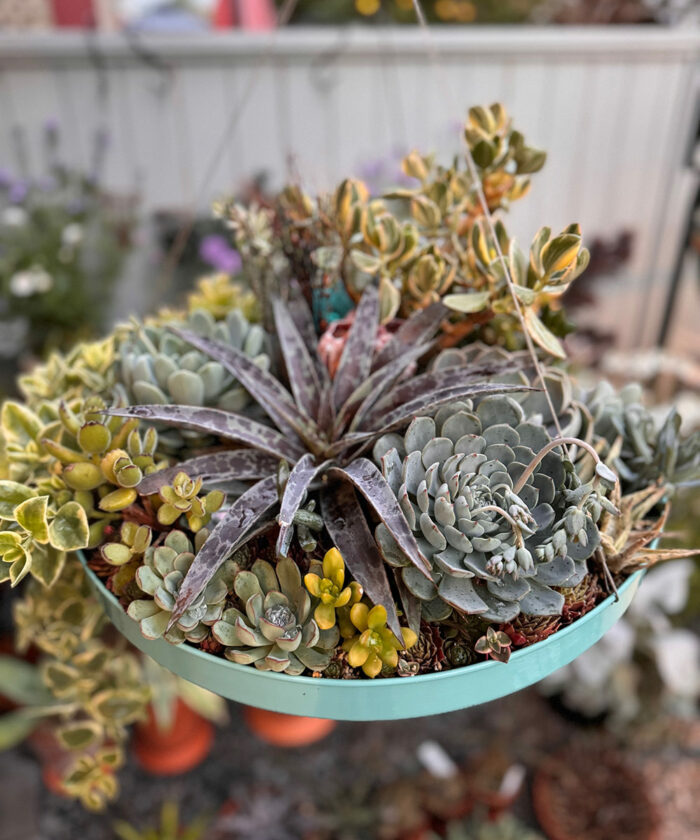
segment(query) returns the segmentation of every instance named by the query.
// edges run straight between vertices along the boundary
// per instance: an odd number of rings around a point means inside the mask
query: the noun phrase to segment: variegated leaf
[[[293,437],[297,435],[306,441],[319,433],[314,421],[299,410],[290,394],[274,376],[254,363],[250,357],[236,348],[218,341],[209,339],[188,331],[171,326],[169,329],[182,339],[218,362],[243,385],[266,412],[281,431]]]
[[[295,462],[304,453],[304,449],[298,444],[288,440],[280,432],[247,417],[218,409],[171,405],[143,405],[108,409],[101,413],[113,416],[134,417],[153,422],[163,423],[171,426],[187,428],[199,432],[217,436],[246,445],[280,458]]]
[[[362,587],[370,601],[375,605],[383,605],[387,612],[387,624],[398,639],[402,638],[398,616],[385,565],[366,521],[365,515],[352,486],[347,483],[341,483],[324,489],[321,494],[321,503],[322,513],[326,527],[331,538],[343,557],[345,564],[354,578]]]
[[[410,592],[403,580],[402,569],[398,568],[393,569],[395,581],[400,598],[406,620],[409,627],[417,634],[419,633],[422,609],[420,600]]]
[[[430,341],[433,339],[441,323],[449,314],[449,310],[440,302],[436,302],[414,314],[402,324],[394,336],[377,355],[372,366],[372,370],[377,370],[403,354],[407,348]]]
[[[379,299],[377,290],[373,285],[369,285],[364,292],[355,312],[355,316],[344,346],[333,383],[333,400],[336,411],[340,409],[352,394],[367,378],[370,372],[379,322]]]
[[[296,403],[309,417],[316,419],[318,415],[321,384],[318,371],[303,337],[299,332],[289,311],[282,301],[276,300],[273,304],[273,309],[277,336],[285,363],[288,378]]]
[[[306,454],[298,461],[290,473],[280,503],[280,511],[278,519],[280,530],[276,546],[277,554],[281,556],[286,556],[288,551],[292,533],[294,517],[303,501],[309,486],[320,472],[326,469],[329,462],[318,463],[312,454]]]
[[[196,556],[181,585],[179,594],[167,629],[174,627],[182,615],[209,583],[216,572],[230,555],[245,543],[251,531],[265,514],[278,504],[277,476],[270,476],[257,483],[236,500],[227,512],[226,516],[214,529]]]
[[[279,459],[266,453],[249,449],[222,451],[196,457],[146,476],[142,480],[137,489],[141,495],[150,495],[159,491],[161,487],[170,484],[179,472],[185,472],[192,478],[202,478],[205,485],[212,482],[220,483],[241,480],[257,480],[276,473]]]
[[[328,471],[329,477],[335,477],[350,482],[364,497],[385,525],[413,565],[427,577],[432,578],[429,564],[420,551],[414,535],[408,524],[392,490],[375,464],[367,458],[357,458],[345,467],[330,467]]]

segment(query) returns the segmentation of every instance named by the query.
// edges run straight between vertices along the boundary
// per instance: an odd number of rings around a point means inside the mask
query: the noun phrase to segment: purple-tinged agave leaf
[[[402,324],[394,336],[377,355],[372,366],[372,370],[377,370],[404,353],[407,348],[430,341],[435,335],[441,323],[449,314],[449,311],[441,302],[436,302],[413,315]]]
[[[366,521],[365,515],[353,487],[347,483],[340,483],[323,488],[321,495],[321,506],[324,522],[331,538],[343,557],[345,563],[354,578],[362,587],[369,600],[375,605],[383,605],[387,612],[387,624],[398,639],[402,639],[399,621],[393,596],[387,575],[386,567]]]
[[[287,302],[287,307],[294,322],[307,347],[312,348],[317,347],[318,341],[313,314],[298,284],[291,284],[295,291],[293,295]],[[331,384],[329,373],[325,364],[317,353],[311,353],[322,386]]]
[[[279,459],[266,453],[248,449],[239,449],[202,455],[145,476],[137,488],[141,495],[150,495],[158,492],[160,488],[171,483],[179,472],[184,472],[192,478],[202,478],[205,485],[213,481],[219,483],[237,480],[257,480],[276,473]]]
[[[403,581],[402,570],[398,568],[394,568],[394,577],[406,620],[409,627],[417,634],[419,633],[422,609],[420,600],[410,592]]]
[[[338,434],[352,420],[350,430],[354,429],[362,418],[371,408],[392,386],[411,364],[423,355],[430,348],[430,344],[423,344],[407,350],[401,356],[370,375],[351,395],[341,409],[336,420],[335,430]]]
[[[317,463],[313,455],[307,454],[300,459],[289,474],[281,500],[278,521],[280,526],[280,530],[276,548],[278,555],[286,557],[291,539],[294,517],[304,500],[308,487],[318,474],[327,468],[329,462]]]
[[[358,458],[344,467],[333,466],[328,469],[328,475],[350,482],[365,498],[395,539],[401,549],[414,566],[426,576],[432,580],[430,565],[420,551],[414,535],[409,526],[393,492],[376,465],[367,458]]]
[[[293,463],[304,454],[304,449],[295,442],[289,440],[276,430],[251,419],[235,413],[211,408],[171,405],[142,405],[122,408],[107,409],[101,413],[114,416],[134,417],[153,422],[164,423],[171,426],[191,429],[202,433],[214,435],[246,445]]]
[[[318,417],[320,395],[322,388],[319,373],[303,337],[298,330],[289,311],[280,299],[274,301],[273,307],[277,336],[285,363],[287,374],[296,403],[308,416],[314,419]]]
[[[329,379],[322,387],[319,403],[319,408],[317,420],[318,427],[328,436],[332,436],[335,420],[335,414],[332,401],[332,384]]]
[[[300,411],[289,392],[273,375],[257,366],[248,355],[237,349],[219,341],[206,338],[186,330],[171,326],[170,331],[218,362],[241,383],[260,405],[282,432],[293,437],[299,436],[306,440],[317,435],[318,431],[313,420]]]
[[[340,409],[352,394],[367,378],[370,372],[379,322],[379,299],[377,289],[370,284],[364,292],[355,311],[355,316],[343,349],[333,383],[333,400],[336,410]]]
[[[451,367],[425,373],[402,382],[390,391],[385,393],[376,403],[369,415],[369,425],[374,425],[377,416],[384,415],[426,394],[447,388],[457,387],[465,383],[473,383],[478,380],[487,379],[495,374],[500,373],[505,369],[512,370],[513,366],[499,361],[481,364],[457,367]]]
[[[341,456],[354,446],[370,443],[376,435],[374,432],[364,432],[360,433],[351,433],[343,436],[338,440],[324,449],[324,454],[331,458]]]
[[[378,409],[370,415],[362,425],[374,427],[382,423],[381,432],[385,433],[405,421],[421,413],[435,409],[443,404],[462,399],[515,392],[519,392],[538,389],[527,386],[495,383],[479,383],[467,382],[460,386],[456,386],[427,393],[388,412],[383,416]]]
[[[225,560],[245,542],[250,533],[273,507],[278,503],[277,475],[266,478],[257,483],[237,499],[228,510],[225,517],[213,530],[196,556],[181,585],[179,594],[172,613],[168,629],[174,626],[187,609],[206,587]]]

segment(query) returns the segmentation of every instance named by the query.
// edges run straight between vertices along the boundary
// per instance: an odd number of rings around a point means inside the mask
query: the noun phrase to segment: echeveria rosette
[[[234,590],[244,610],[231,606],[213,628],[213,636],[226,647],[225,656],[232,661],[244,665],[253,664],[258,669],[300,675],[307,668],[313,671],[323,671],[330,661],[339,638],[337,627],[321,630],[312,615],[312,599],[302,584],[300,572],[293,560],[284,557],[274,568],[268,561],[257,560],[249,571],[239,571],[234,581]]]
[[[440,621],[448,616],[451,608],[499,623],[510,621],[522,612],[528,615],[560,614],[565,598],[551,587],[575,587],[587,573],[586,562],[601,541],[596,523],[608,501],[596,488],[600,480],[583,485],[560,447],[550,448],[553,440],[542,425],[527,421],[520,404],[506,396],[484,398],[474,410],[469,403],[457,403],[441,408],[434,417],[417,417],[403,435],[386,435],[375,444],[374,454],[395,494],[423,553],[431,561],[433,582],[416,576],[381,523],[376,529],[376,537],[386,562],[400,568],[403,583],[423,604],[424,618]]]
[[[171,531],[162,545],[149,547],[145,552],[143,563],[136,571],[136,581],[140,589],[150,597],[130,602],[127,611],[130,617],[139,622],[142,634],[148,639],[165,638],[169,643],[180,644],[186,640],[195,643],[201,643],[209,636],[210,628],[221,616],[237,568],[233,561],[227,561],[223,564],[203,591],[180,617],[174,627],[167,629],[183,581],[195,558],[195,553],[207,535],[200,531],[193,547],[186,535],[179,531]]]

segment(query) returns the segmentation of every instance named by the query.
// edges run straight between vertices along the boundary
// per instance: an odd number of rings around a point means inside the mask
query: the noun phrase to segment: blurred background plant
[[[44,172],[39,176],[32,173],[27,140],[22,130],[15,128],[14,133],[18,173],[0,172],[0,353],[3,360],[1,389],[9,391],[17,368],[55,348],[65,349],[77,339],[99,335],[109,323],[114,286],[132,246],[136,219],[136,198],[110,194],[100,183],[108,145],[108,135],[104,132],[95,133],[90,164],[82,171],[65,166],[61,161],[60,130],[56,123],[50,121],[45,127],[43,140]]]

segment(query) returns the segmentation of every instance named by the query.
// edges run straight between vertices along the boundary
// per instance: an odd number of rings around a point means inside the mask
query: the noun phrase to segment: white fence
[[[94,129],[106,125],[112,138],[105,179],[120,190],[139,188],[145,208],[206,206],[215,195],[227,193],[255,172],[266,171],[277,184],[291,172],[309,189],[328,186],[347,173],[359,173],[364,165],[415,146],[449,155],[460,149],[457,127],[468,105],[503,100],[530,142],[549,149],[548,165],[535,179],[532,193],[513,212],[513,227],[524,242],[544,222],[557,229],[579,220],[587,233],[609,235],[626,228],[635,232],[635,249],[627,276],[609,287],[618,293],[601,317],[620,330],[623,345],[654,337],[694,182],[685,166],[698,103],[699,32],[647,27],[598,29],[457,27],[436,31],[428,41],[421,31],[406,29],[288,30],[269,35],[233,34],[151,38],[134,43],[119,36],[0,36],[0,165],[12,163],[10,127],[20,124],[30,139],[31,157],[38,168],[41,126],[50,117],[62,125],[66,159],[86,162]]]

